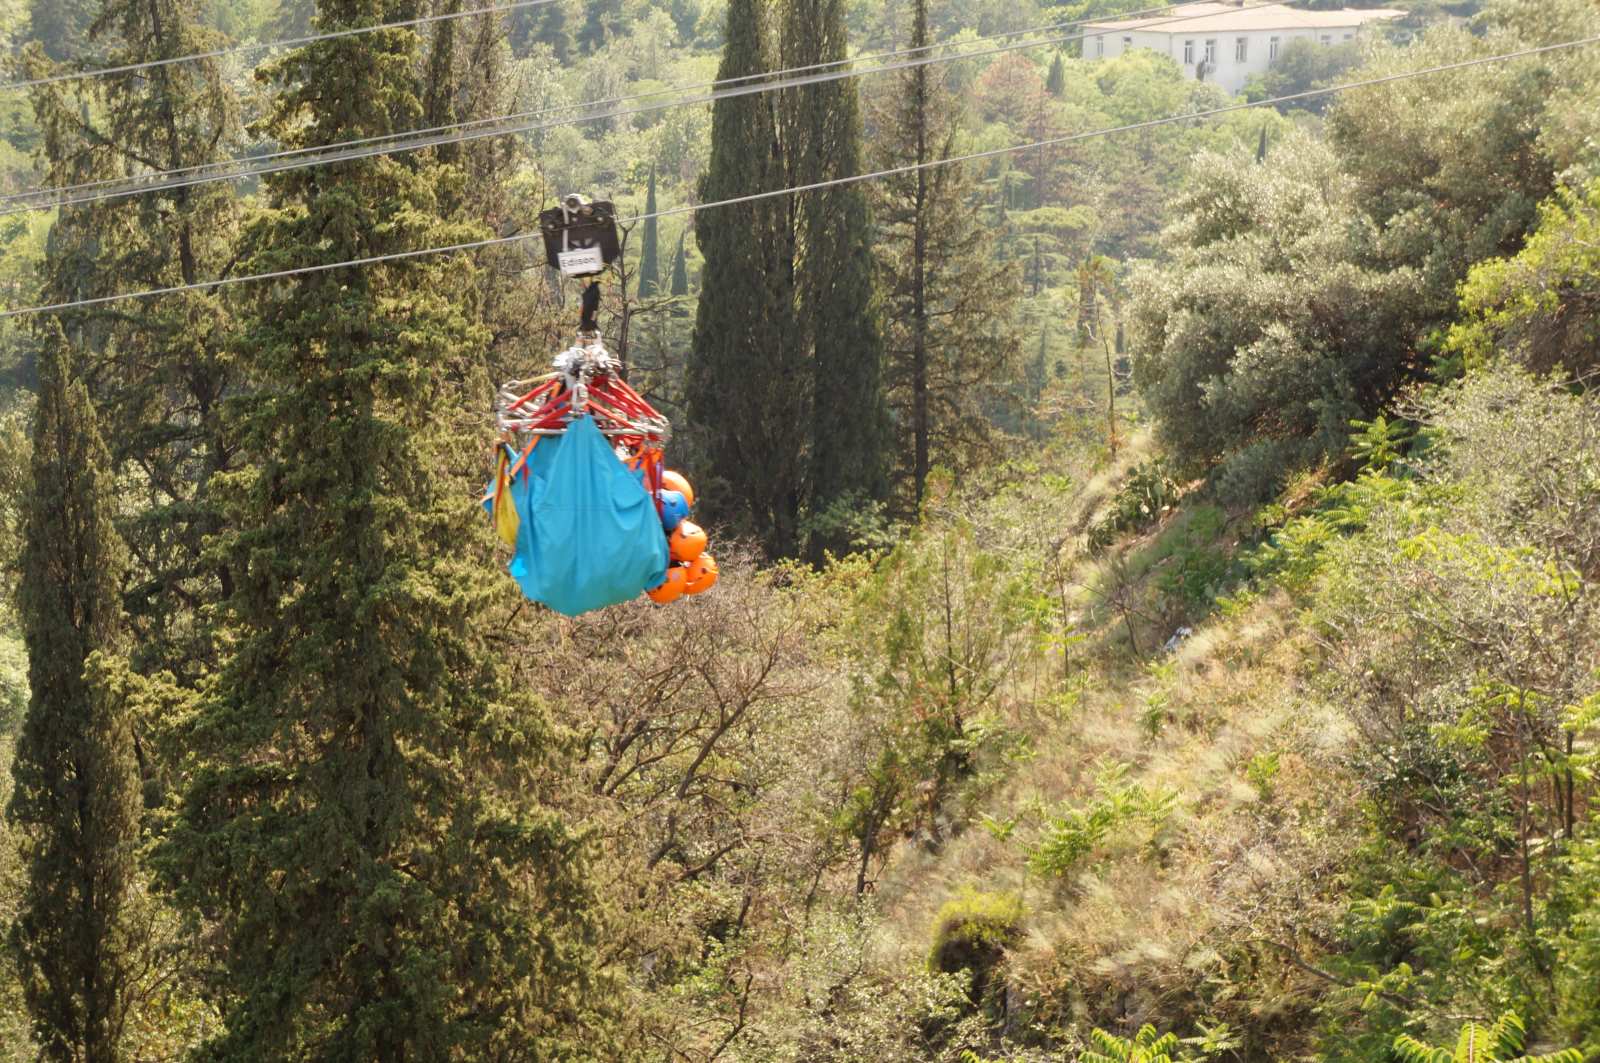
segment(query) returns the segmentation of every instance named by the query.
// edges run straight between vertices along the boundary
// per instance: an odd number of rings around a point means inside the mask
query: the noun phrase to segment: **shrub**
[[[1028,862],[1030,869],[1040,875],[1059,877],[1067,875],[1114,837],[1127,838],[1136,836],[1131,828],[1140,822],[1146,826],[1149,840],[1154,841],[1178,806],[1176,793],[1158,786],[1150,788],[1127,780],[1127,765],[1113,763],[1100,772],[1097,797],[1081,807],[1064,809],[1048,819],[1042,840],[1030,852]]]
[[[928,960],[929,969],[936,974],[970,971],[973,979],[968,998],[975,1004],[982,1000],[994,969],[1003,957],[1005,949],[1020,939],[1023,908],[1020,898],[1012,894],[981,892],[969,888],[941,907],[933,925],[933,941]]]
[[[1275,791],[1275,782],[1280,771],[1280,755],[1275,751],[1256,753],[1246,765],[1246,779],[1256,791],[1261,800],[1266,801],[1271,799]]]
[[[1232,495],[1250,500],[1267,496],[1289,458],[1310,459],[1342,448],[1348,419],[1361,415],[1370,396],[1386,397],[1409,370],[1404,346],[1423,324],[1423,278],[1414,270],[1390,268],[1379,253],[1382,233],[1357,207],[1357,189],[1328,145],[1298,133],[1282,140],[1262,165],[1250,153],[1200,156],[1176,205],[1180,220],[1167,233],[1168,259],[1136,270],[1131,280],[1135,380],[1157,424],[1158,437],[1185,463],[1208,464],[1238,455],[1225,481]]]
[[[1491,1027],[1469,1021],[1461,1031],[1454,1052],[1443,1048],[1434,1048],[1406,1034],[1397,1035],[1394,1044],[1395,1055],[1405,1063],[1495,1063],[1500,1060],[1509,1063],[1583,1063],[1584,1055],[1575,1048],[1536,1056],[1523,1055],[1525,1032],[1523,1024],[1516,1014],[1508,1012]]]
[[[1354,43],[1326,46],[1307,38],[1288,41],[1268,71],[1250,76],[1243,90],[1244,97],[1252,102],[1302,93],[1310,89],[1335,83],[1361,60],[1359,47]],[[1276,106],[1285,113],[1303,110],[1321,114],[1333,97],[1320,95]]]
[[[1592,1052],[1600,998],[1592,989],[1600,963],[1594,948],[1592,846],[1594,777],[1585,759],[1594,746],[1600,690],[1593,664],[1600,626],[1591,588],[1600,560],[1600,478],[1594,459],[1600,426],[1596,401],[1501,364],[1477,371],[1416,401],[1416,420],[1429,435],[1426,451],[1406,454],[1406,478],[1371,473],[1322,493],[1313,512],[1290,523],[1257,557],[1308,599],[1307,621],[1324,648],[1311,686],[1343,711],[1359,736],[1346,755],[1370,820],[1368,839],[1348,863],[1353,903],[1326,964],[1366,994],[1342,1016],[1336,997],[1325,1009],[1324,1059],[1365,1061],[1394,1053],[1398,1033],[1453,1045],[1464,1017],[1517,1013],[1552,1038],[1583,1039]],[[1417,1042],[1407,1059],[1451,1060],[1452,1052]],[[1490,1043],[1484,1027],[1473,1027],[1468,1038]]]
[[[1547,372],[1559,367],[1579,376],[1593,369],[1600,336],[1600,180],[1594,180],[1584,190],[1562,189],[1541,207],[1539,228],[1515,257],[1486,260],[1473,268],[1461,291],[1464,320],[1450,329],[1445,347],[1448,366],[1453,369],[1483,365],[1502,351],[1538,372]]]
[[[1148,528],[1176,504],[1180,491],[1165,462],[1158,458],[1134,467],[1112,501],[1110,510],[1091,528],[1089,539],[1092,548],[1100,549],[1110,544],[1120,533]]]
[[[1217,596],[1233,586],[1244,574],[1243,566],[1236,562],[1230,551],[1218,543],[1227,525],[1226,514],[1216,506],[1202,506],[1193,510],[1182,523],[1174,522],[1170,530],[1170,541],[1164,544],[1170,551],[1157,583],[1159,590],[1179,606],[1179,611],[1191,615],[1209,608]]]
[[[1567,924],[1556,950],[1560,959],[1557,969],[1558,1028],[1568,1034],[1584,1038],[1583,1048],[1600,1060],[1600,906],[1594,902],[1600,895],[1600,818],[1591,818],[1584,835],[1574,844],[1562,860],[1557,877],[1557,889],[1548,913],[1553,919]]]
[[[1281,440],[1261,440],[1249,444],[1223,461],[1212,477],[1212,484],[1216,497],[1222,504],[1233,507],[1252,506],[1275,496],[1283,486],[1289,471],[1303,456],[1303,448]]]
[[[1203,1035],[1180,1041],[1175,1033],[1159,1034],[1154,1025],[1146,1024],[1130,1039],[1117,1036],[1096,1028],[1089,1036],[1094,1048],[1079,1055],[1079,1063],[1197,1063],[1238,1047],[1238,1043],[1224,1023],[1212,1029],[1203,1029]],[[1193,1051],[1182,1049],[1181,1045],[1191,1046]]]
[[[1131,1039],[1121,1038],[1096,1028],[1090,1035],[1098,1051],[1087,1051],[1080,1056],[1080,1063],[1173,1063],[1179,1042],[1177,1036],[1171,1032],[1160,1036],[1154,1026],[1147,1024]]]

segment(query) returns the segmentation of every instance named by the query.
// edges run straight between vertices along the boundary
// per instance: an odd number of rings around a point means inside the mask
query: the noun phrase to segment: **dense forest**
[[[1160,10],[1127,0],[0,0],[0,798],[0,1061],[579,1060],[1021,1063],[1600,1060],[1600,214],[1600,7],[1592,0],[1406,0],[1349,44],[1289,46],[1235,96],[1149,48],[1097,58],[1086,21]],[[495,459],[497,389],[546,370],[578,326],[578,286],[545,266],[538,214],[572,191],[617,204],[624,253],[603,284],[600,330],[632,386],[674,422],[668,460],[692,481],[722,569],[714,590],[664,607],[643,599],[570,618],[524,600],[480,500]]]

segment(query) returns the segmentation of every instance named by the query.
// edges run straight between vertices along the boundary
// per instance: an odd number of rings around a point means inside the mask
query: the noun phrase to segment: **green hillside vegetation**
[[[1600,392],[1600,63],[1591,47],[1392,82],[1302,107],[1254,109],[633,225],[600,324],[636,387],[675,421],[670,460],[697,484],[722,571],[714,592],[665,608],[642,601],[568,619],[522,600],[479,508],[497,383],[541,372],[570,339],[577,308],[517,245],[0,321],[0,1060],[600,1059],[836,1063],[1558,1061],[1600,1059]],[[615,199],[623,217],[1217,107],[1231,98],[1149,51],[1098,62],[1044,46],[693,106],[664,107],[266,177],[0,218],[0,285],[7,307],[83,298],[521,233],[566,190]],[[0,107],[0,191],[9,193],[585,102],[1131,9],[1130,3],[568,0],[512,12],[37,89]],[[19,78],[462,9],[474,0],[0,0],[0,23]],[[1600,10],[1586,0],[1492,0],[1481,9],[1419,5],[1394,37],[1292,61],[1244,90],[1253,100],[1333,80],[1373,78],[1600,34]]]

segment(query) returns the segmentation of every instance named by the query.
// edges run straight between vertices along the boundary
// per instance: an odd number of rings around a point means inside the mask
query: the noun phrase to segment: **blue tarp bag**
[[[569,617],[631,600],[664,582],[669,561],[668,546],[656,507],[637,476],[622,463],[590,417],[574,419],[565,434],[544,439],[530,454],[525,471],[515,477],[510,490],[520,519],[516,551],[509,570],[527,596]]]

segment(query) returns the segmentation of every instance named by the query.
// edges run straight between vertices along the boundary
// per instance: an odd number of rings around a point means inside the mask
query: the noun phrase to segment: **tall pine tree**
[[[659,237],[659,220],[653,216],[657,211],[657,182],[655,169],[652,165],[649,176],[645,214],[649,215],[644,223],[640,254],[638,293],[641,298],[648,298],[658,293],[660,288]]]
[[[905,71],[882,120],[875,168],[923,167],[882,181],[877,185],[881,281],[886,301],[889,400],[899,427],[895,458],[895,482],[902,511],[913,514],[921,505],[929,472],[936,461],[959,471],[972,463],[988,435],[981,401],[1009,384],[1017,369],[1018,340],[1008,324],[1017,289],[1017,268],[994,262],[992,247],[972,208],[972,178],[958,165],[926,166],[953,155],[959,114],[937,68],[920,66]],[[926,47],[929,38],[926,0],[915,0],[910,48]]]
[[[58,326],[51,327],[41,358],[30,489],[26,500],[19,606],[29,658],[30,700],[12,769],[16,785],[7,812],[21,840],[27,877],[18,917],[10,934],[36,1039],[46,1060],[112,1062],[129,1058],[123,1039],[141,949],[130,924],[141,811],[138,769],[126,706],[103,676],[96,654],[117,652],[123,641],[119,584],[127,556],[110,518],[115,509],[108,456],[86,388],[74,372],[72,348]]]
[[[215,921],[224,1025],[207,1048],[210,1058],[293,1060],[568,1058],[607,1054],[604,1039],[584,1021],[596,1004],[582,846],[538,800],[551,745],[539,707],[508,691],[484,619],[503,583],[490,578],[487,531],[470,501],[472,485],[443,477],[484,439],[460,436],[460,411],[489,392],[486,380],[459,381],[470,349],[486,340],[474,322],[472,261],[430,258],[308,274],[257,294],[254,325],[238,350],[259,393],[238,407],[249,468],[226,481],[230,530],[222,544],[236,575],[225,623],[232,654],[199,706],[188,734],[194,754],[183,805],[158,854],[163,874],[185,903]],[[461,241],[479,230],[442,220],[439,205],[462,180],[458,172],[414,153],[281,174],[268,184],[273,210],[252,229],[250,269],[312,266]],[[287,55],[272,71],[281,85],[272,130],[290,147],[390,134],[417,125],[421,109],[419,44],[409,28],[319,42]],[[329,31],[394,21],[415,10],[405,0],[322,0],[318,25]]]
[[[839,501],[863,502],[886,494],[885,455],[888,430],[881,377],[883,348],[872,248],[872,226],[865,187],[851,184],[801,194],[793,205],[797,318],[809,352],[812,381],[808,506],[818,514]],[[860,109],[855,79],[842,79],[786,90],[782,96],[783,120],[780,128],[788,185],[796,188],[861,173]],[[843,0],[791,0],[785,7],[781,59],[785,69],[844,61],[849,53]],[[810,548],[839,545],[824,531]]]
[[[233,388],[231,301],[223,292],[189,292],[71,313],[68,328],[83,358],[117,473],[130,473],[139,487],[138,506],[118,522],[131,554],[127,604],[140,670],[171,670],[193,683],[212,660],[195,616],[229,592],[229,573],[205,554],[204,540],[219,528],[209,486],[232,465],[233,447],[222,414],[224,396]],[[241,146],[237,102],[216,58],[111,74],[87,82],[39,87],[33,102],[43,141],[48,183],[61,185],[211,164],[230,157]],[[53,231],[48,273],[53,286],[89,297],[125,291],[187,285],[224,274],[235,259],[241,211],[232,187],[219,183],[82,206]],[[103,0],[92,30],[95,46],[117,68],[215,50],[224,40],[203,26],[201,0]]]
[[[797,549],[807,461],[810,400],[810,366],[795,324],[791,204],[777,198],[722,207],[699,215],[695,235],[704,258],[694,341],[687,374],[689,415],[717,477],[727,484],[727,499],[709,498],[714,514],[745,518],[771,554],[790,555]],[[782,188],[785,174],[779,149],[774,93],[755,93],[718,100],[713,108],[711,158],[699,190],[702,203]],[[719,80],[741,78],[772,70],[767,0],[730,0]]]

